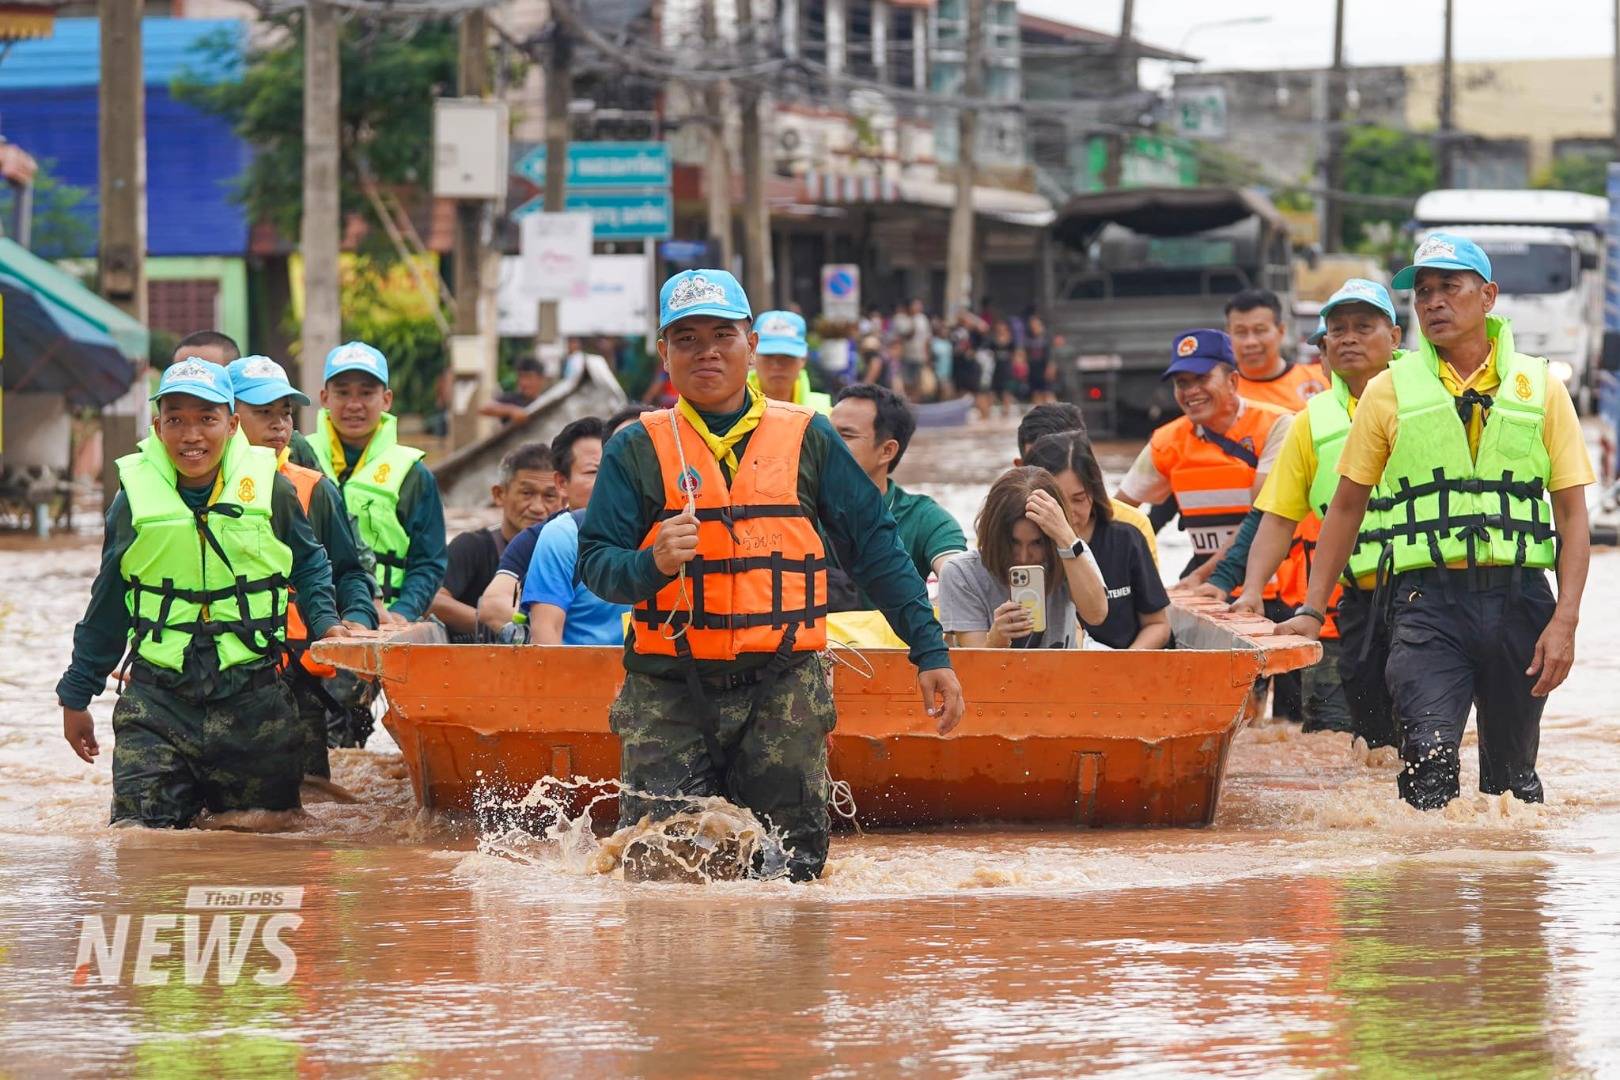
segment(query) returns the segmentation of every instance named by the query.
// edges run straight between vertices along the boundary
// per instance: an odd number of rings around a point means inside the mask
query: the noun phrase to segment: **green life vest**
[[[135,537],[119,563],[127,587],[126,604],[132,618],[131,646],[142,659],[157,667],[179,671],[194,636],[214,638],[220,670],[262,659],[284,639],[292,551],[274,533],[271,517],[273,487],[278,470],[275,453],[232,438],[219,468],[224,478],[217,502],[195,513],[177,491],[178,474],[159,438],[150,435],[135,453],[117,459],[122,487],[130,509]]]
[[[1338,466],[1351,425],[1349,388],[1341,378],[1334,374],[1330,392],[1317,394],[1307,402],[1306,409],[1317,466],[1307,499],[1318,517],[1324,519],[1340,480]],[[1384,513],[1371,509],[1371,504],[1360,526],[1357,543],[1346,566],[1346,573],[1351,580],[1376,573],[1382,544],[1377,540],[1384,525]],[[1387,497],[1387,489],[1381,484],[1374,488],[1374,499]]]
[[[332,443],[336,435],[324,408],[318,414],[316,435],[309,443],[322,470],[341,487],[348,512],[355,519],[361,539],[376,554],[375,574],[385,606],[397,599],[404,580],[410,540],[398,513],[401,488],[412,467],[425,456],[423,451],[397,444],[397,417],[386,412],[347,481],[340,479],[332,458]]]
[[[1429,342],[1393,362],[1390,369],[1397,400],[1398,430],[1383,480],[1390,494],[1369,504],[1385,516],[1381,538],[1392,545],[1394,572],[1446,565],[1552,567],[1556,560],[1555,530],[1546,491],[1551,462],[1543,440],[1547,360],[1515,352],[1508,320],[1488,315],[1487,332],[1493,339],[1500,386],[1489,408],[1476,456],[1472,456],[1457,401],[1438,377],[1440,359]]]
[[[811,390],[808,372],[802,369],[796,379],[793,403],[808,407],[823,415],[829,415],[833,404],[830,395]],[[748,377],[749,385],[754,389],[763,392],[758,376],[757,371],[750,371]]]

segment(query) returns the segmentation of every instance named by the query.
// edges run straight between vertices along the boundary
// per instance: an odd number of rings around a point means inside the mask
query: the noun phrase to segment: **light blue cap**
[[[661,288],[659,296],[659,328],[660,334],[671,324],[683,318],[702,315],[731,319],[750,320],[752,315],[748,299],[741,285],[730,272],[714,269],[694,269],[680,272],[668,279]]]
[[[225,368],[193,356],[189,356],[178,362],[172,364],[163,372],[158,389],[150,398],[154,401],[171,394],[186,394],[208,402],[225,405],[234,411],[234,397],[230,379]]]
[[[1318,323],[1315,328],[1306,338],[1307,343],[1315,347],[1319,347],[1326,334],[1326,327],[1325,318],[1319,315]]]
[[[1335,308],[1347,303],[1363,303],[1375,307],[1388,317],[1392,323],[1398,321],[1395,306],[1387,289],[1377,282],[1362,278],[1349,278],[1321,307],[1318,312],[1324,319]]]
[[[377,379],[386,386],[389,382],[388,362],[382,352],[369,344],[359,341],[352,341],[332,349],[326,357],[322,382],[327,382],[339,374],[350,371],[360,371]]]
[[[311,405],[310,399],[291,385],[284,368],[269,357],[261,355],[250,355],[229,363],[227,369],[236,399],[250,405],[266,405],[291,396],[300,405]]]
[[[1427,237],[1414,253],[1412,265],[1404,268],[1395,275],[1392,285],[1397,289],[1409,289],[1413,286],[1418,270],[1425,268],[1474,271],[1487,281],[1492,281],[1492,268],[1489,258],[1476,243],[1460,235],[1438,232]]]
[[[760,336],[755,353],[766,355],[783,355],[803,359],[808,353],[806,322],[801,315],[786,310],[772,310],[760,314],[754,321],[753,330]]]

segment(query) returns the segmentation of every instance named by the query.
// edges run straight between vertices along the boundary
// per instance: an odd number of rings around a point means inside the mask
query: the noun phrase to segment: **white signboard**
[[[1225,88],[1221,86],[1205,86],[1190,88],[1179,88],[1174,91],[1173,105],[1176,133],[1184,137],[1214,139],[1224,138],[1227,133],[1227,102]]]
[[[860,317],[860,267],[855,264],[824,264],[822,268],[822,315],[830,320],[853,321]]]
[[[588,265],[588,287],[581,296],[562,299],[559,306],[560,330],[564,336],[608,335],[643,336],[650,326],[651,272],[645,254],[592,256]],[[510,256],[503,258],[497,297],[499,335],[506,337],[533,337],[538,331],[538,298],[533,293],[522,257]]]
[[[589,212],[540,213],[528,214],[520,220],[520,257],[524,263],[524,275],[529,290],[535,301],[559,301],[586,297],[589,289],[594,219]]]
[[[508,109],[506,103],[475,98],[440,98],[434,102],[434,194],[446,198],[495,200],[505,198],[508,178]]]

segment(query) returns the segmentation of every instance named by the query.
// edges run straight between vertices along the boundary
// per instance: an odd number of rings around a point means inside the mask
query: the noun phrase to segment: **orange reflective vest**
[[[1322,518],[1312,511],[1298,523],[1288,555],[1280,566],[1272,583],[1276,597],[1292,607],[1305,603],[1309,576],[1322,525]],[[1335,616],[1343,593],[1343,585],[1337,582],[1330,598],[1321,634],[1322,638],[1335,639],[1339,637]]]
[[[792,651],[819,651],[825,647],[827,603],[826,552],[813,520],[801,505],[797,483],[804,435],[815,412],[809,408],[771,401],[748,442],[729,487],[717,461],[698,433],[672,409],[645,413],[640,418],[654,445],[664,483],[664,509],[641,543],[643,550],[654,546],[662,521],[684,512],[690,491],[699,521],[698,555],[687,564],[685,584],[678,577],[632,611],[633,646],[639,654],[688,656],[698,660],[731,660],[744,653],[775,653],[792,627]]]
[[[1291,413],[1297,412],[1304,408],[1309,399],[1328,388],[1329,381],[1318,364],[1289,364],[1282,374],[1267,380],[1255,380],[1239,375],[1239,393],[1246,401],[1277,407]]]
[[[322,678],[336,674],[336,668],[314,661],[307,648],[309,633],[294,597],[290,599],[287,611],[287,624],[286,639],[294,648],[304,669],[312,675]],[[308,517],[313,492],[324,474],[288,461],[281,465],[279,472],[293,483],[302,509]]]
[[[1258,463],[1274,425],[1288,413],[1276,408],[1246,401],[1233,424],[1223,435],[1202,431],[1183,415],[1155,431],[1149,445],[1156,470],[1168,480],[1179,504],[1178,526],[1187,534],[1197,556],[1209,557],[1231,538],[1250,509]],[[1276,582],[1269,584],[1264,595],[1269,599],[1276,595]]]

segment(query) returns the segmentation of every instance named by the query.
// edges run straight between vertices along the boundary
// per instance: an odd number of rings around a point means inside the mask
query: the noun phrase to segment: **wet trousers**
[[[1273,694],[1271,713],[1273,717],[1282,718],[1301,723],[1305,722],[1303,674],[1297,670],[1272,677],[1271,683]],[[1264,615],[1274,622],[1282,622],[1292,617],[1293,607],[1276,598],[1264,601]]]
[[[705,690],[719,721],[714,736],[724,760],[715,760],[684,683],[630,672],[610,711],[610,725],[621,741],[621,780],[628,790],[620,798],[620,828],[651,815],[655,820],[687,809],[680,796],[719,796],[749,809],[779,834],[788,855],[787,872],[797,882],[818,877],[827,857],[830,829],[826,739],[837,719],[824,668],[812,653],[765,685],[755,702],[757,686]]]
[[[1389,628],[1375,610],[1372,592],[1347,587],[1343,593],[1337,616],[1340,639],[1337,662],[1353,734],[1363,739],[1369,747],[1397,746],[1398,724],[1386,677],[1386,666],[1389,650]]]
[[[1511,791],[1524,802],[1542,802],[1543,789],[1535,769],[1544,699],[1530,694],[1536,678],[1525,674],[1533,658],[1535,643],[1551,618],[1555,603],[1544,572],[1488,568],[1490,586],[1471,591],[1467,571],[1418,571],[1397,576],[1394,581],[1392,640],[1385,674],[1402,725],[1400,749],[1405,766],[1399,778],[1400,794],[1411,805],[1425,810],[1443,806],[1459,794],[1459,748],[1471,704],[1476,712],[1481,791],[1491,795]],[[1502,582],[1517,575],[1517,587]]]
[[[1352,732],[1351,714],[1339,667],[1339,661],[1343,651],[1343,642],[1337,638],[1324,638],[1320,641],[1323,651],[1322,659],[1316,664],[1299,672],[1301,678],[1302,700],[1301,704],[1302,730],[1307,732],[1324,731]]]
[[[196,697],[165,673],[137,661],[131,668],[131,681],[116,704],[112,720],[114,729],[112,822],[131,820],[150,827],[185,828],[203,808],[216,812],[253,809],[286,810],[300,806],[299,787],[303,773],[304,733],[286,685],[270,666],[247,672],[238,667],[222,673],[219,687],[212,693]]]
[[[328,747],[332,724],[346,722],[346,712],[334,718],[335,702],[320,687],[321,680],[304,669],[294,660],[283,675],[304,733],[303,774],[330,779]]]

